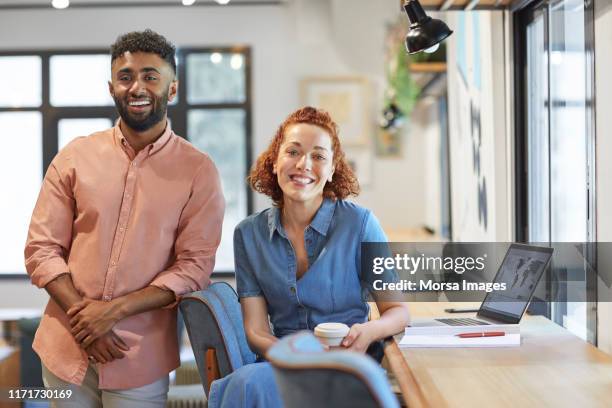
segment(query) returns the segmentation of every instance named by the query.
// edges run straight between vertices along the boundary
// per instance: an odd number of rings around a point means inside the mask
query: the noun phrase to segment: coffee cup
[[[314,330],[314,335],[324,344],[330,347],[339,347],[341,343],[344,338],[348,334],[350,329],[346,324],[340,323],[329,322],[327,323],[322,323],[316,326]]]

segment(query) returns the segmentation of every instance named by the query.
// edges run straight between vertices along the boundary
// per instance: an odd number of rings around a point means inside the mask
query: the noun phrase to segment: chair
[[[244,365],[255,362],[256,356],[249,348],[244,331],[241,312],[237,294],[231,286],[224,282],[217,282],[212,284],[206,289],[183,296],[180,306],[205,392],[207,396],[212,382],[227,375]]]
[[[292,408],[322,407],[326,406],[338,408],[375,407],[398,408],[399,404],[389,385],[385,372],[368,356],[348,351],[325,351],[317,339],[309,332],[299,332],[282,339],[269,349],[267,357],[274,369],[276,382],[285,405]]]
[[[32,346],[34,336],[40,322],[40,317],[34,318],[22,318],[17,321],[17,327],[19,332],[20,356],[20,382],[22,387],[43,387],[41,361],[37,354],[33,351]]]

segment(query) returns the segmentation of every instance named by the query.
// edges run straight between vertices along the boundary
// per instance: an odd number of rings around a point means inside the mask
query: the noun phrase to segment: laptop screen
[[[519,322],[552,255],[553,249],[545,247],[538,247],[512,243],[495,277],[494,282],[499,283],[505,283],[507,289],[502,293],[491,292],[485,297],[477,316],[483,316],[514,324]]]

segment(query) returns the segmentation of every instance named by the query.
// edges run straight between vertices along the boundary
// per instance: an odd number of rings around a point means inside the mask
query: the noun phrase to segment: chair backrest
[[[17,321],[17,325],[20,335],[19,341],[20,347],[20,383],[22,387],[43,387],[41,361],[37,354],[33,351],[32,346],[34,336],[40,322],[40,316],[33,318],[24,318]]]
[[[231,286],[223,281],[212,284],[206,289],[183,296],[180,306],[194,354],[204,389],[207,395],[212,381],[225,376],[244,365],[252,363],[256,360],[256,356],[249,348],[244,331],[241,312],[237,294]]]
[[[300,332],[279,340],[267,353],[267,357],[273,366],[276,380],[282,399],[287,407],[295,408],[325,406],[337,408],[373,407],[398,408],[399,404],[391,389],[383,370],[368,356],[348,351],[325,351],[316,338],[309,332]]]

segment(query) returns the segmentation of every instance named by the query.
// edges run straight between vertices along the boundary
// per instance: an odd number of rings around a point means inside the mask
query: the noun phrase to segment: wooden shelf
[[[421,63],[412,63],[408,66],[411,72],[427,73],[439,73],[446,72],[447,65],[443,62],[423,62]]]
[[[427,11],[462,10],[478,10],[480,9],[489,10],[498,9],[496,10],[508,9],[512,3],[512,0],[420,0],[420,5]],[[406,0],[400,0],[400,10],[403,10],[403,6]]]

